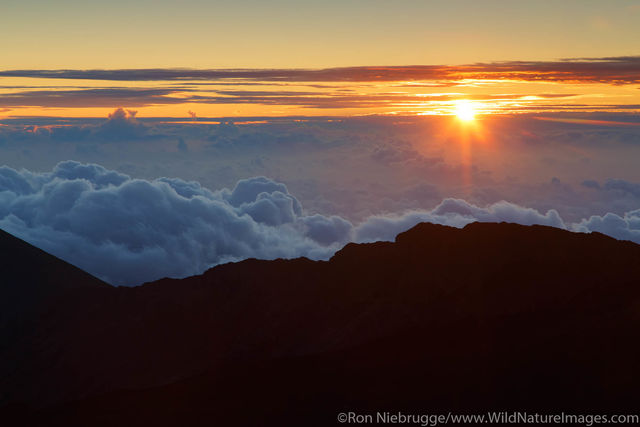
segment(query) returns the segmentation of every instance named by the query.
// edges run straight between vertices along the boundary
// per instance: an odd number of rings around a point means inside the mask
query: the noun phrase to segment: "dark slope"
[[[36,349],[35,344],[46,338],[47,329],[44,322],[49,312],[57,312],[57,305],[64,307],[69,298],[74,298],[87,292],[104,291],[112,287],[74,266],[63,261],[5,232],[0,230],[0,385],[0,404],[6,400],[11,391],[11,387],[7,387],[7,380],[13,376],[18,381],[22,381],[21,368],[30,366],[30,361],[36,356],[32,350]]]
[[[104,287],[108,285],[78,268],[59,259],[1,230],[0,231],[0,312],[4,317],[10,313],[20,313],[39,302],[56,294],[84,287]]]
[[[305,259],[268,261],[249,260],[217,267],[202,275],[180,280],[163,280],[136,288],[86,287],[70,292],[47,310],[32,333],[13,345],[12,352],[26,356],[15,370],[0,379],[0,389],[5,403],[4,416],[46,424],[83,425],[151,424],[157,425],[274,424],[333,425],[340,410],[367,411],[401,409],[432,412],[521,409],[567,411],[636,409],[640,326],[640,246],[596,234],[577,234],[547,227],[476,223],[460,229],[423,223],[397,237],[396,242],[346,246],[328,262],[313,262]]]

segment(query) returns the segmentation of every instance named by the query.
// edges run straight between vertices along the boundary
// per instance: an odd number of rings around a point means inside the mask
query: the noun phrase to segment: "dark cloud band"
[[[488,95],[419,95],[391,93],[353,94],[295,91],[206,90],[195,94],[196,89],[156,88],[141,89],[135,88],[94,88],[90,89],[61,89],[25,91],[6,93],[0,97],[0,107],[24,107],[61,108],[113,107],[124,105],[131,107],[140,107],[152,105],[166,105],[190,103],[211,104],[239,104],[286,105],[313,108],[365,108],[422,105],[427,102],[449,102],[461,99],[484,101],[502,101],[526,99],[527,95],[504,94]],[[535,94],[538,99],[556,99],[573,97],[576,94]]]
[[[0,77],[19,77],[119,81],[187,81],[191,80],[214,81],[235,80],[239,82],[261,81],[282,82],[379,82],[424,81],[454,81],[468,79],[512,79],[516,80],[622,84],[635,84],[640,82],[640,55],[619,57],[567,59],[557,61],[516,61],[455,65],[381,66],[369,66],[315,69],[129,69],[103,70],[10,70],[0,71]]]

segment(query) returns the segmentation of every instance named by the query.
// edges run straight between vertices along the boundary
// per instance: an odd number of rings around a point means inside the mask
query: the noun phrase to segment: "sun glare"
[[[469,101],[465,100],[461,100],[456,103],[455,113],[459,120],[465,121],[469,121],[474,120],[475,116],[475,110],[473,104]]]

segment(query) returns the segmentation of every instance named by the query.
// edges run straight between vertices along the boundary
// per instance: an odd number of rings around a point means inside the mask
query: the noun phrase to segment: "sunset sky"
[[[388,1],[325,2],[195,1],[178,2],[4,1],[0,21],[3,57],[0,72],[0,119],[21,116],[104,117],[117,106],[138,110],[138,117],[217,117],[397,114],[452,114],[459,99],[468,99],[479,113],[508,113],[570,111],[637,111],[640,104],[640,58],[636,49],[640,34],[640,1],[548,1],[526,2],[496,1]]]
[[[320,1],[28,1],[4,0],[0,12],[0,228],[116,284],[135,284],[165,276],[184,277],[220,263],[252,257],[265,258],[305,256],[324,260],[349,241],[388,240],[422,220],[457,226],[476,220],[550,225],[576,231],[596,231],[640,243],[640,1]]]

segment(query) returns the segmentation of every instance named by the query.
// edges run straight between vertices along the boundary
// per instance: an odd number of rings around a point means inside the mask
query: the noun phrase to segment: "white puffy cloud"
[[[629,240],[640,244],[640,209],[628,212],[621,216],[610,212],[602,216],[596,215],[572,225],[573,231],[588,232],[596,231],[613,237],[622,240]]]
[[[512,222],[527,225],[539,224],[552,226],[560,228],[567,228],[556,210],[549,210],[546,214],[542,214],[535,209],[527,208],[503,201],[490,205],[484,208],[478,207],[460,199],[453,199],[449,198],[444,200],[432,210],[411,211],[400,215],[388,216],[372,216],[357,227],[356,236],[356,241],[365,242],[379,240],[392,240],[399,233],[408,229],[421,222],[428,222],[458,227],[462,227],[467,224],[475,221],[488,222]]]
[[[136,179],[98,165],[66,161],[58,164],[51,172],[39,173],[0,166],[0,228],[5,230],[113,284],[134,285],[163,277],[181,277],[199,273],[216,264],[253,257],[267,259],[304,256],[314,259],[327,259],[349,241],[393,240],[397,234],[425,221],[460,227],[474,221],[540,224],[586,232],[598,231],[620,238],[640,242],[640,209],[620,216],[611,213],[568,225],[553,208],[545,213],[503,201],[480,207],[461,199],[447,198],[431,210],[414,210],[396,214],[370,216],[355,226],[343,217],[307,213],[285,185],[262,176],[238,181],[233,189],[209,190],[197,182],[171,178],[150,180]]]
[[[326,258],[351,238],[352,227],[349,222],[318,216],[304,217],[300,203],[289,194],[285,185],[260,177],[240,181],[234,190],[211,191],[194,182],[165,178],[150,181],[137,179],[99,166],[67,161],[57,165],[51,173],[38,174],[4,167],[0,169],[0,227],[114,284],[135,284],[165,276],[180,277],[201,272],[218,263],[252,257],[267,258],[305,256],[313,258]]]

